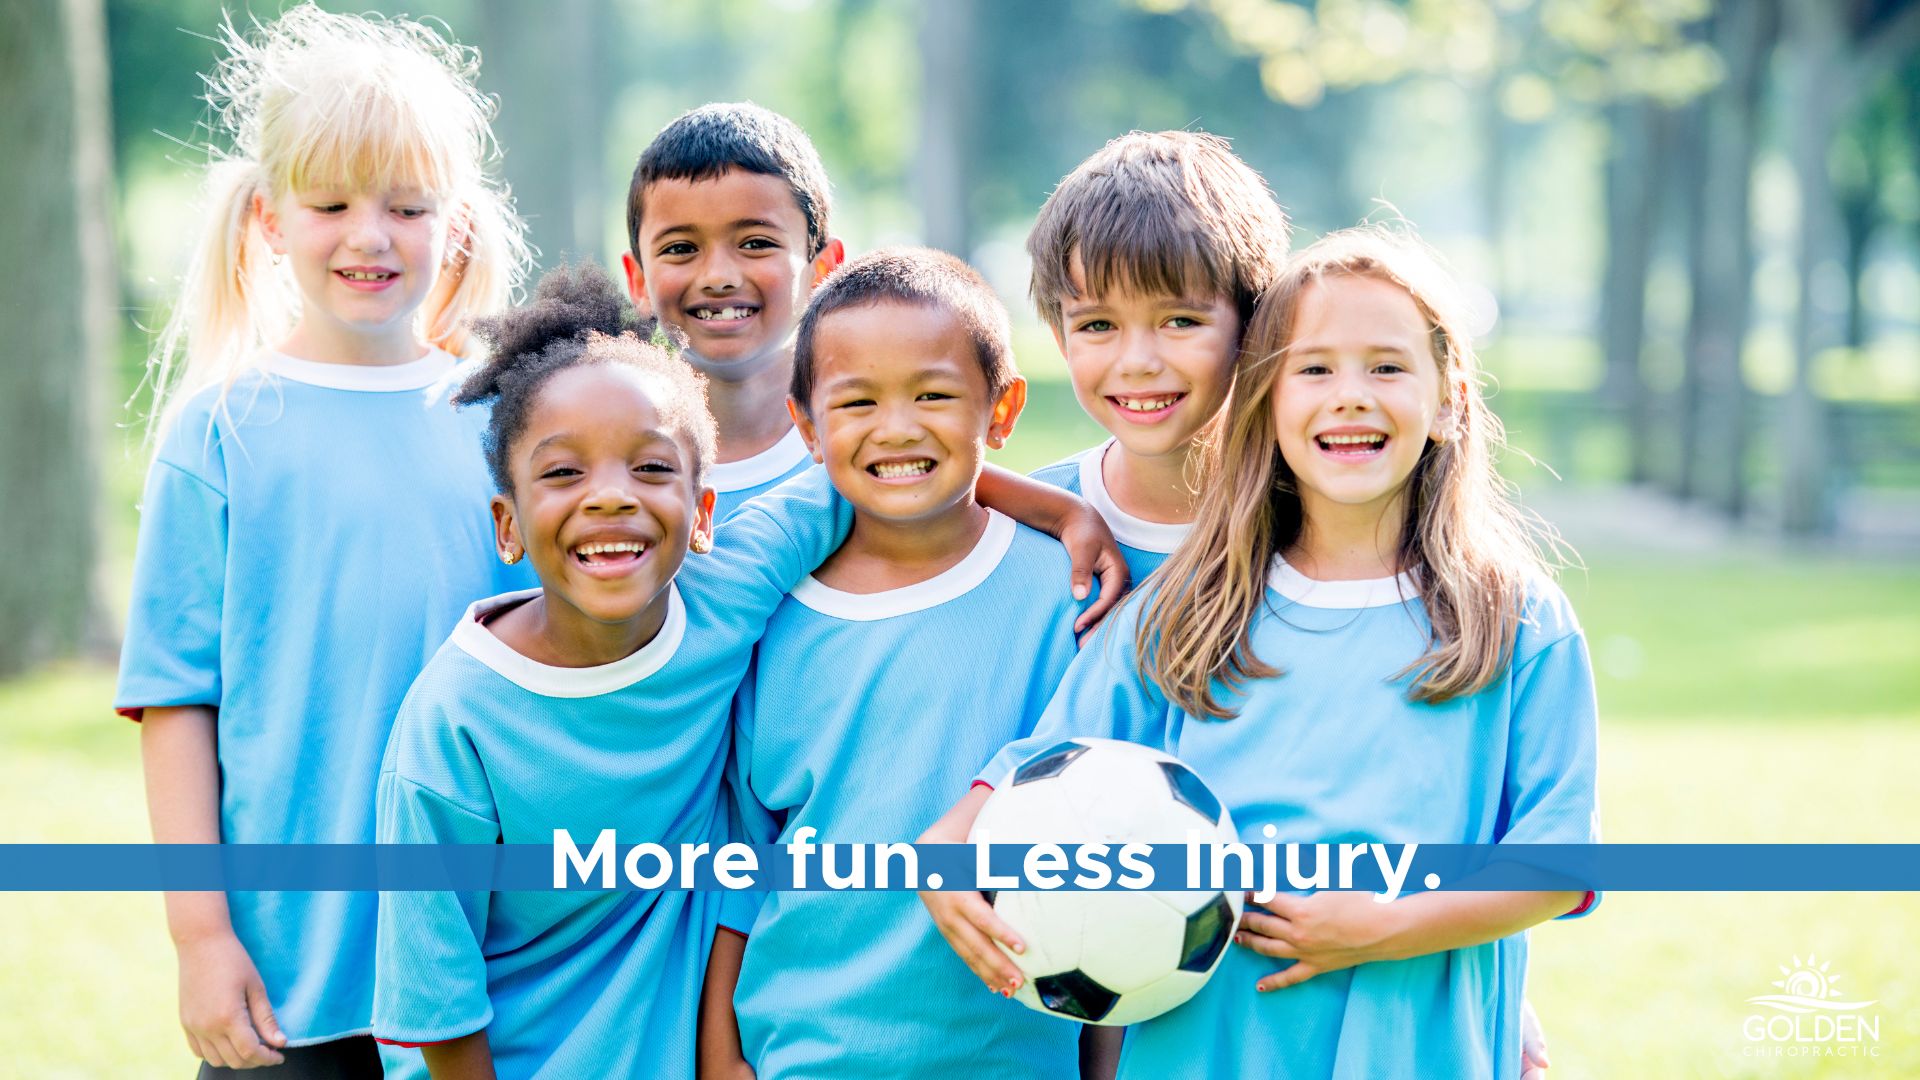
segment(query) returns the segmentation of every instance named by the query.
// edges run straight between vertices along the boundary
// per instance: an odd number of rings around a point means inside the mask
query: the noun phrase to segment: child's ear
[[[1445,395],[1436,414],[1430,433],[1431,442],[1442,444],[1455,440],[1459,434],[1460,419],[1464,409],[1465,385],[1447,385]]]
[[[448,268],[463,269],[472,256],[473,230],[473,211],[470,203],[463,201],[451,208],[447,216],[447,231],[442,264]]]
[[[278,215],[272,203],[263,192],[256,191],[252,197],[251,211],[272,253],[278,257],[286,254],[286,245],[279,227]]]
[[[838,237],[829,237],[819,255],[814,258],[811,264],[812,276],[809,289],[816,286],[845,261],[845,248],[843,243]]]
[[[1001,449],[1010,437],[1027,398],[1027,381],[1016,376],[994,404],[992,417],[987,435],[987,445],[993,449]]]
[[[645,275],[639,259],[629,250],[621,254],[621,265],[628,294],[636,309],[643,317],[655,317],[645,289]]]
[[[714,530],[714,510],[716,499],[716,492],[710,487],[703,487],[696,501],[695,515],[688,548],[694,553],[705,554],[711,550]]]
[[[490,507],[494,523],[497,553],[502,562],[510,565],[519,562],[526,551],[518,536],[512,501],[503,495],[497,494],[491,498]]]
[[[790,395],[786,403],[789,416],[805,442],[812,458],[817,463],[823,463],[823,454],[819,447],[816,430],[811,418]]]

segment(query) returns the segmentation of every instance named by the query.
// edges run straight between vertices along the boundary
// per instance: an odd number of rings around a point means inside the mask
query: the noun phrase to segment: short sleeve
[[[221,633],[228,546],[227,499],[216,478],[162,456],[150,466],[142,500],[131,600],[114,702],[116,709],[136,720],[145,707],[198,705],[218,707],[222,700]],[[176,422],[176,430],[192,422],[184,417]]]
[[[832,486],[823,467],[814,466],[745,504],[717,528],[713,552],[690,558],[687,566],[707,582],[726,591],[729,607],[763,625],[790,591],[838,549],[852,528],[852,507]]]
[[[483,947],[491,894],[483,891],[387,891],[380,894],[375,956],[374,1035],[383,1042],[419,1045],[451,1040],[484,1029],[492,1020]],[[389,769],[381,774],[377,796],[378,840],[389,844],[492,844],[500,839],[498,822],[461,806]]]
[[[1066,672],[1031,735],[1007,745],[976,774],[974,784],[1000,785],[1020,762],[1056,742],[1080,736],[1116,739],[1161,748],[1166,742],[1170,712],[1168,702],[1138,669],[1134,648],[1137,621],[1144,607],[1137,592],[1091,634]]]
[[[1496,841],[1511,844],[1586,844],[1600,842],[1597,788],[1597,710],[1592,671],[1583,634],[1573,628],[1532,653],[1514,674],[1506,769]],[[1598,896],[1591,896],[1573,914],[1586,914],[1597,904]]]

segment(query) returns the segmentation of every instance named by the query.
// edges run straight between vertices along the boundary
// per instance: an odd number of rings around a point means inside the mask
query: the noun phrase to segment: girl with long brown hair
[[[1405,233],[1369,227],[1332,234],[1300,253],[1258,306],[1219,438],[1209,447],[1197,522],[1179,550],[1074,663],[1033,737],[1008,746],[979,775],[996,783],[1027,755],[1073,735],[1116,736],[1178,754],[1209,780],[1249,843],[1584,843],[1596,840],[1595,707],[1585,641],[1540,552],[1552,539],[1513,506],[1493,464],[1503,432],[1486,405],[1457,287],[1428,249]],[[1285,893],[1247,911],[1234,949],[1205,989],[1187,1005],[1130,1029],[1120,1076],[1513,1075],[1517,1070],[1528,926],[1591,906],[1583,893],[1423,891],[1386,904],[1356,892]],[[963,893],[923,893],[950,944],[991,987],[1020,976],[1001,949],[1021,944],[984,904]],[[962,840],[987,793],[983,782],[923,839],[929,843]]]

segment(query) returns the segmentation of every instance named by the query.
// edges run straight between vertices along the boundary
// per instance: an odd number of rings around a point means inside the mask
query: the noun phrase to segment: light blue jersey
[[[614,829],[619,843],[722,844],[731,838],[722,785],[728,757],[730,704],[766,622],[786,592],[844,539],[852,514],[817,470],[742,511],[721,527],[711,555],[690,555],[670,588],[669,617],[652,642],[624,660],[593,668],[553,668],[517,654],[484,625],[489,618],[535,595],[532,590],[477,604],[428,664],[401,708],[379,783],[379,836],[384,843],[551,844],[556,829],[569,830],[583,851],[603,829]],[[373,1030],[382,1041],[413,1045],[447,1041],[485,1028],[499,1077],[693,1077],[700,988],[723,893],[580,890],[534,892],[389,892],[381,895]]]
[[[769,449],[746,459],[715,464],[709,468],[708,482],[716,491],[714,517],[716,522],[724,521],[751,499],[774,489],[782,483],[806,470],[814,463],[797,428],[792,428]]]
[[[1152,522],[1135,516],[1119,508],[1108,492],[1102,472],[1103,458],[1115,441],[1111,438],[1105,442],[1031,473],[1033,478],[1064,489],[1081,497],[1101,515],[1120,546],[1128,567],[1132,586],[1137,587],[1175,550],[1190,530],[1190,524],[1172,524]]]
[[[1069,560],[1058,543],[992,512],[987,528],[971,553],[949,570],[919,584],[875,594],[843,593],[809,578],[776,613],[757,652],[755,676],[739,698],[736,750],[751,798],[782,823],[780,844],[810,825],[821,843],[910,841],[939,818],[981,764],[1006,742],[1030,731],[1075,653],[1072,625],[1081,610],[1063,584]],[[770,893],[752,926],[735,1000],[744,1055],[762,1080],[796,1077],[1004,1076],[1071,1077],[1077,1070],[1078,1027],[988,994],[943,940],[911,892],[793,892]]]
[[[1276,842],[1587,843],[1598,841],[1595,777],[1596,718],[1591,673],[1583,637],[1562,593],[1544,579],[1533,588],[1508,672],[1477,694],[1438,705],[1409,703],[1400,670],[1426,651],[1429,622],[1407,578],[1315,583],[1277,560],[1269,581],[1269,601],[1250,629],[1253,653],[1285,674],[1250,682],[1233,701],[1241,714],[1227,721],[1197,720],[1171,704],[1135,668],[1133,632],[1144,603],[1132,598],[1076,659],[1033,736],[1004,749],[979,776],[996,784],[1024,757],[1065,736],[1094,734],[1163,748],[1188,762],[1226,802],[1245,841],[1265,843],[1264,826],[1277,828]],[[1128,1030],[1119,1073],[1122,1078],[1219,1077],[1336,1078],[1514,1076],[1519,1062],[1519,1019],[1526,965],[1525,934],[1479,946],[1322,974],[1292,988],[1260,995],[1255,982],[1285,965],[1233,946],[1207,986],[1186,1005]]]
[[[188,705],[215,707],[223,843],[371,843],[374,837],[374,787],[394,714],[414,677],[472,600],[531,582],[525,569],[504,567],[495,556],[488,502],[493,492],[479,446],[486,410],[452,410],[445,398],[456,373],[454,358],[437,351],[418,361],[384,368],[319,363],[274,355],[232,387],[223,413],[212,390],[193,396],[173,424],[146,478],[129,618],[114,704],[122,710]],[[296,1046],[369,1031],[373,996],[374,894],[341,892],[235,892],[227,897],[234,930],[259,970],[280,1025]]]

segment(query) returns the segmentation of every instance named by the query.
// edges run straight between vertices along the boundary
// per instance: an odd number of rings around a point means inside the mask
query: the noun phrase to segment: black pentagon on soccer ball
[[[1101,985],[1078,969],[1063,973],[1036,978],[1033,986],[1043,1005],[1050,1011],[1090,1022],[1098,1021],[1104,1018],[1118,1001],[1119,995]]]
[[[1088,745],[1072,742],[1064,742],[1055,745],[1030,758],[1016,770],[1011,786],[1016,786],[1033,781],[1057,776],[1071,763],[1090,749]]]
[[[1221,806],[1218,800],[1199,777],[1183,764],[1176,761],[1160,762],[1160,767],[1167,779],[1175,799],[1193,809],[1213,824],[1218,824],[1221,816]]]
[[[1234,914],[1225,893],[1219,894],[1204,907],[1187,917],[1179,967],[1183,971],[1204,973],[1209,970],[1229,942],[1234,921]]]

